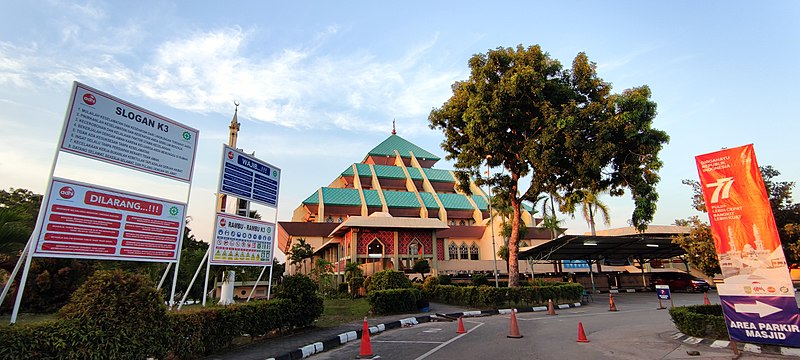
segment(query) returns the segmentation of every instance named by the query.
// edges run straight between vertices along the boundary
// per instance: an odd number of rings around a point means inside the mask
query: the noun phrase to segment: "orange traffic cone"
[[[704,292],[704,305],[709,305],[711,304],[709,299],[707,295],[707,292]]]
[[[517,321],[515,314],[515,310],[513,309],[512,308],[511,314],[510,333],[511,334],[506,337],[511,338],[521,338],[524,336],[520,335],[520,334]]]
[[[609,302],[610,306],[609,311],[618,311],[618,310],[613,299],[613,296],[610,292],[609,295]]]
[[[367,322],[367,318],[365,316],[362,332],[362,337],[360,347],[359,358],[372,357],[373,355],[370,340],[370,334],[369,327]]]
[[[578,335],[577,342],[589,342],[584,331],[584,329],[582,323],[583,322],[579,322],[578,327]]]
[[[463,317],[459,317],[458,322],[457,334],[463,334],[467,332],[463,324]]]
[[[557,315],[556,311],[555,313],[554,305],[552,299],[549,299],[548,304],[548,315]]]

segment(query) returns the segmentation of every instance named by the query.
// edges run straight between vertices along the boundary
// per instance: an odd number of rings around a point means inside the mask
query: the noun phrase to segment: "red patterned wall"
[[[367,254],[367,249],[368,245],[374,238],[378,238],[384,245],[384,254],[387,256],[394,255],[394,232],[390,231],[377,231],[366,229],[360,229],[358,235],[357,254],[362,255]]]
[[[444,239],[438,239],[436,240],[437,248],[437,260],[442,261],[446,260],[445,259],[445,252]]]
[[[399,238],[398,245],[402,253],[407,252],[408,245],[414,238],[418,239],[422,244],[424,248],[424,254],[433,254],[432,239],[432,235],[430,231],[399,231]]]

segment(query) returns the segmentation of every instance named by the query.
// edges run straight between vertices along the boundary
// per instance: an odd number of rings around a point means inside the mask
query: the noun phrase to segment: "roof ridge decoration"
[[[426,150],[395,134],[393,134],[368,152],[367,157],[372,156],[396,156],[394,151],[398,151],[401,155],[401,157],[411,157],[410,152],[414,153],[416,157],[421,159],[438,161],[441,158]]]

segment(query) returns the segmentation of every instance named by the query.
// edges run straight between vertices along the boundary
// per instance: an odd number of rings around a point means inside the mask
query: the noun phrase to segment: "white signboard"
[[[75,82],[67,115],[64,133],[61,139],[60,150],[118,165],[186,182],[191,181],[198,136],[199,131],[82,84]]]
[[[217,213],[214,232],[214,238],[212,243],[210,264],[215,265],[266,266],[272,264],[273,256],[273,246],[276,232],[275,224],[229,214]]]
[[[33,256],[49,257],[166,262],[176,261],[182,242],[186,204],[149,197],[67,180],[54,178],[51,185],[51,193],[45,209],[44,221]]]
[[[277,208],[279,186],[281,170],[252,156],[240,152],[232,147],[225,145],[223,147],[222,168],[220,172],[219,192],[231,195],[240,199],[251,201],[275,208]]]

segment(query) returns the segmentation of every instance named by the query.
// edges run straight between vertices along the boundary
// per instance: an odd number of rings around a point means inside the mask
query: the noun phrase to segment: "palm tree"
[[[306,272],[305,265],[305,259],[311,258],[313,255],[313,248],[310,244],[306,243],[305,238],[299,238],[297,242],[292,247],[289,253],[290,257],[289,258],[292,264],[299,268],[302,263],[304,272]]]
[[[606,204],[599,199],[597,193],[589,190],[583,190],[579,192],[580,200],[576,202],[575,200],[566,201],[564,208],[574,219],[574,214],[576,205],[581,205],[583,216],[587,223],[590,227],[591,235],[596,236],[596,227],[595,216],[600,215],[605,225],[610,226],[610,221],[609,210]]]

